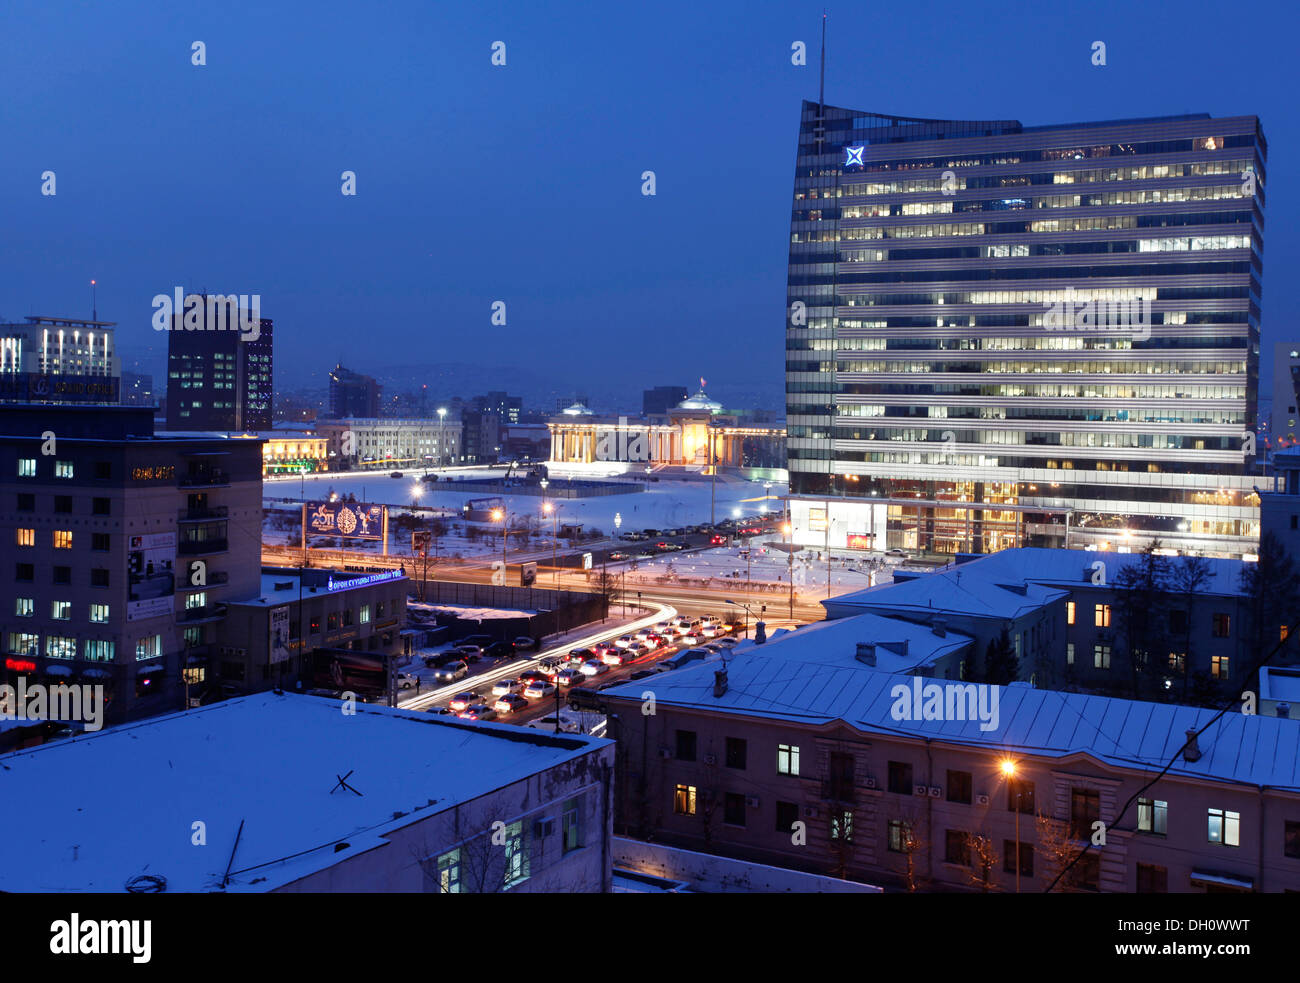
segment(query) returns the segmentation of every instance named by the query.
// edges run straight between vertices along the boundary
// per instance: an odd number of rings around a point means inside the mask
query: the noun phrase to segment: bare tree
[[[968,874],[969,883],[985,893],[990,893],[996,888],[991,875],[1000,859],[994,841],[982,833],[968,832],[967,841],[971,864]]]
[[[1171,577],[1171,586],[1181,597],[1186,608],[1183,620],[1183,642],[1182,649],[1183,701],[1188,697],[1193,660],[1192,645],[1192,612],[1196,597],[1209,583],[1212,577],[1212,569],[1208,560],[1201,556],[1183,556],[1174,568]]]

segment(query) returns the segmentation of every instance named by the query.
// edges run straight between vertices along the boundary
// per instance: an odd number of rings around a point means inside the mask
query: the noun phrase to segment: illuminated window
[[[34,599],[30,598],[22,598],[20,597],[15,599],[15,616],[20,617],[32,617],[34,614]]]
[[[68,659],[76,658],[76,638],[64,636],[47,636],[45,654],[47,658]]]
[[[1067,604],[1067,625],[1073,625],[1076,623],[1076,603],[1070,600]]]
[[[1213,678],[1220,679],[1227,679],[1229,675],[1229,656],[1216,655],[1211,657],[1211,674]]]
[[[1094,644],[1094,668],[1107,670],[1110,668],[1111,654],[1111,649],[1110,645]]]
[[[33,547],[35,544],[35,530],[27,528],[18,528],[16,531],[16,544],[21,547]]]
[[[786,745],[778,745],[778,754],[777,769],[779,774],[799,776],[799,758],[800,750],[798,746]]]
[[[69,479],[74,477],[74,466],[72,461],[64,460],[57,460],[55,463],[54,475],[56,478]]]
[[[36,459],[32,458],[25,458],[23,459],[18,459],[17,466],[17,477],[36,477]]]
[[[1237,847],[1239,844],[1240,813],[1211,808],[1208,811],[1208,842]]]
[[[521,820],[506,826],[505,858],[506,866],[504,877],[504,886],[509,888],[527,879],[530,875],[526,833]]]
[[[1110,627],[1111,613],[1110,605],[1102,604],[1095,604],[1094,618],[1096,627]]]
[[[1069,642],[1066,649],[1067,659],[1067,665],[1073,665],[1075,660],[1075,646],[1073,642]]]
[[[680,815],[696,815],[697,787],[680,784],[676,786],[674,798],[674,813]]]
[[[34,656],[39,654],[39,646],[40,636],[34,633],[18,632],[9,632],[7,640],[7,651],[14,654]]]
[[[136,643],[135,656],[137,661],[162,656],[162,639],[160,633],[139,639]]]
[[[53,530],[53,545],[55,549],[71,549],[73,533],[69,530]]]
[[[1139,798],[1137,806],[1138,831],[1162,836],[1166,835],[1168,804],[1164,801]]]
[[[115,657],[115,643],[110,640],[86,640],[84,647],[84,658],[89,661],[112,662]]]
[[[51,618],[54,620],[70,620],[71,614],[71,602],[66,600],[55,600],[51,602]]]
[[[461,884],[461,852],[458,848],[438,857],[437,862],[437,874],[440,893],[462,893]]]

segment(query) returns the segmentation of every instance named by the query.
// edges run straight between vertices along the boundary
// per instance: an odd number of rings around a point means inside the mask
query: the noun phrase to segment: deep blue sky
[[[99,279],[99,316],[116,321],[124,361],[166,350],[150,327],[152,295],[183,288],[261,294],[264,314],[276,320],[277,380],[288,386],[319,378],[339,358],[365,372],[400,364],[501,363],[551,375],[558,390],[582,389],[587,378],[616,376],[629,390],[709,376],[711,388],[770,389],[779,403],[790,194],[800,99],[816,97],[820,3],[466,3],[64,2],[7,0],[0,18],[0,316],[13,319],[32,313],[90,314],[89,279]],[[1021,119],[1026,125],[1192,112],[1260,115],[1269,144],[1263,345],[1297,335],[1297,152],[1296,16],[1280,3],[966,3],[846,4],[830,7],[826,101],[854,108],[921,117]],[[791,42],[808,42],[809,66],[791,66]],[[340,172],[357,171],[358,196],[340,195]],[[507,301],[506,327],[489,325],[491,301]],[[41,171],[57,172],[57,197],[40,196]],[[659,194],[642,198],[640,173],[655,170]],[[207,67],[190,65],[191,41],[207,43]],[[1108,43],[1108,65],[1090,65],[1092,41]],[[491,42],[507,43],[507,67],[490,65]]]

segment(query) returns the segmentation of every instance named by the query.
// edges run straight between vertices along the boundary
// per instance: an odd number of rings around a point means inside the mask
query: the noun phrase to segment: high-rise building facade
[[[255,331],[234,330],[241,321],[250,321],[247,309],[240,309],[238,320],[229,312],[224,322],[220,316],[221,297],[205,296],[204,314],[198,318],[198,327],[185,327],[183,314],[175,313],[168,339],[168,380],[166,398],[166,424],[171,430],[251,431],[270,430],[273,425],[273,320],[258,317],[259,329]]]
[[[1168,548],[1231,555],[1251,552],[1258,535],[1258,501],[1252,476],[1258,376],[1266,143],[1257,118],[1200,115],[1034,127],[1011,121],[945,121],[893,117],[803,102],[792,213],[787,320],[787,418],[792,520],[796,542],[842,548],[901,548],[936,552],[989,551],[1017,545],[1137,548],[1157,537]]]
[[[1292,446],[1300,439],[1300,413],[1297,409],[1300,404],[1300,342],[1274,344],[1272,374],[1272,399],[1270,419],[1270,440],[1272,447]]]
[[[329,417],[336,419],[350,417],[374,418],[380,416],[380,400],[381,386],[375,379],[346,368],[340,363],[330,373],[329,400]]]
[[[26,403],[85,403],[115,405],[121,398],[122,372],[114,341],[114,322],[43,316],[28,316],[23,323],[0,324],[0,401]]]

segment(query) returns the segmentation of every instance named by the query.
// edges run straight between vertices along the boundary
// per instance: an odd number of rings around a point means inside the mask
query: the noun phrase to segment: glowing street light
[[[1020,893],[1020,820],[1022,792],[1017,783],[1017,790],[1015,794],[1016,800],[1015,836],[1016,842],[1015,854],[1016,892]],[[1000,763],[1000,769],[1003,775],[1010,781],[1017,775],[1017,765],[1013,759],[1007,758]]]

